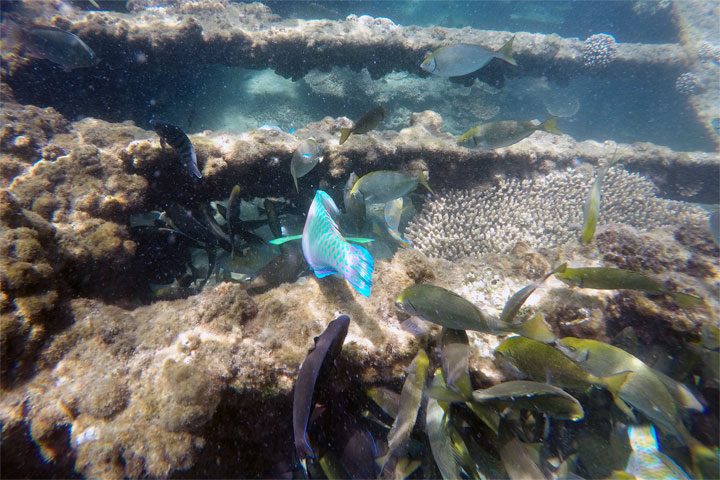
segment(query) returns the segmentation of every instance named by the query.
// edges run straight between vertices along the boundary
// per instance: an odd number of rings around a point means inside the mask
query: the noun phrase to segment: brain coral
[[[420,251],[428,255],[452,260],[466,256],[478,256],[490,253],[507,253],[519,240],[535,248],[557,246],[577,237],[583,220],[582,210],[586,196],[595,176],[586,167],[564,172],[553,172],[546,176],[533,179],[518,179],[502,180],[493,186],[468,190],[450,190],[426,203],[421,214],[408,225],[406,235]],[[705,214],[699,207],[658,197],[655,185],[644,177],[618,168],[610,170],[603,185],[603,201],[598,224],[618,223],[630,225],[640,230],[652,229],[660,226],[680,224],[694,218],[704,218]]]

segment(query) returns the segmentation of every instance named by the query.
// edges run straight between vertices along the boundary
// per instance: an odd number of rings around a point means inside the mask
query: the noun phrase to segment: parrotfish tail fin
[[[434,192],[429,185],[427,178],[423,170],[420,170],[419,175],[419,183],[423,185],[433,196],[435,196]]]
[[[679,292],[668,292],[679,306],[684,309],[690,309],[697,306],[702,305],[703,301],[701,297],[696,296]]]
[[[563,135],[563,133],[557,129],[557,124],[558,116],[553,116],[548,119],[540,125],[539,124],[538,128],[552,134],[557,135]]]
[[[548,325],[545,321],[543,313],[538,313],[529,320],[521,325],[517,326],[517,333],[529,338],[536,340],[543,343],[551,343],[555,341],[557,337],[555,335],[550,329]]]
[[[275,245],[280,245],[285,243],[289,241],[297,240],[301,240],[302,239],[302,235],[292,235],[294,236],[290,236],[273,239],[274,240],[269,241],[270,244]]]
[[[497,57],[511,64],[512,65],[517,66],[517,62],[512,55],[512,51],[513,43],[516,35],[513,35],[510,40],[505,43],[497,53]]]
[[[356,245],[348,244],[348,257],[346,260],[349,270],[345,277],[348,282],[363,296],[369,297],[372,284],[371,278],[374,266],[373,258],[365,248]]]
[[[341,136],[339,142],[341,146],[347,139],[353,130],[349,128],[341,128]]]

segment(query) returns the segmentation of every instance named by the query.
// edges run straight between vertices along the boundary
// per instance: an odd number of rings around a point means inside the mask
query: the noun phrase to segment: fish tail
[[[348,249],[346,261],[348,268],[344,273],[346,279],[358,292],[364,296],[369,297],[370,291],[372,284],[371,278],[373,270],[373,259],[369,252],[364,248],[356,245],[348,244]]]
[[[433,196],[435,196],[434,192],[429,185],[427,178],[423,170],[420,170],[419,175],[419,183],[423,185]]]
[[[353,130],[349,128],[341,128],[341,136],[339,142],[341,146],[347,139]]]
[[[13,20],[6,18],[0,26],[1,26],[2,37],[4,42],[4,50],[13,50],[22,47],[25,37],[25,33],[21,26]]]
[[[306,432],[302,431],[304,432],[299,432],[295,439],[295,444],[298,455],[302,461],[307,458],[315,458],[315,455],[308,443],[306,436]]]
[[[556,340],[556,337],[547,324],[544,319],[544,316],[541,312],[536,315],[526,322],[518,326],[516,332],[524,336],[544,343],[551,343]]]
[[[512,55],[512,48],[515,36],[514,34],[501,48],[497,53],[497,57],[503,60],[512,65],[517,66],[517,62]]]
[[[688,442],[693,469],[698,478],[708,479],[713,478],[718,478],[718,473],[720,469],[719,461],[720,457],[717,449],[712,449],[704,445],[692,437],[690,437],[692,440]]]
[[[297,179],[293,171],[292,177],[293,177],[294,184],[296,188],[296,190],[299,194],[299,189]]]
[[[679,306],[684,309],[689,309],[697,306],[703,304],[703,299],[700,297],[692,295],[679,292],[669,292],[668,294],[672,297]]]
[[[553,116],[541,124],[538,128],[552,134],[559,135],[563,135],[563,133],[557,129],[557,124],[558,116]]]

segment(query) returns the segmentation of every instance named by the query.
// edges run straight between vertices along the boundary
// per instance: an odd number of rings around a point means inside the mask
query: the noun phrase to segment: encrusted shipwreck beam
[[[210,131],[190,137],[196,147],[204,178],[200,188],[208,198],[219,191],[229,192],[235,183],[240,183],[248,194],[267,195],[268,184],[287,192],[293,191],[289,167],[290,157],[302,138],[314,137],[323,146],[324,160],[311,174],[336,182],[344,181],[352,170],[360,175],[378,169],[429,168],[431,185],[438,188],[471,188],[496,176],[524,177],[539,173],[544,174],[576,165],[579,161],[596,165],[608,161],[614,152],[615,144],[592,141],[577,142],[567,135],[559,136],[538,132],[528,139],[509,147],[488,151],[473,150],[458,146],[457,137],[441,131],[443,119],[434,111],[412,114],[410,126],[399,131],[377,131],[355,136],[342,145],[338,144],[340,127],[350,126],[348,119],[328,117],[289,134],[276,130],[254,130],[240,134]],[[618,151],[625,169],[650,177],[663,191],[664,195],[674,198],[710,202],[719,195],[720,187],[716,173],[720,163],[720,156],[715,153],[693,152],[676,152],[668,148],[648,143],[618,144]],[[159,144],[154,135],[148,139],[131,142],[121,153],[122,160],[135,172],[149,172],[161,167],[168,157],[160,154]]]
[[[312,69],[328,70],[334,66],[347,66],[355,70],[366,68],[374,78],[396,70],[403,70],[420,73],[419,65],[426,54],[442,45],[461,42],[478,44],[496,50],[511,37],[509,32],[434,27],[400,26],[387,19],[352,15],[343,21],[319,20],[284,20],[262,4],[228,4],[221,2],[205,2],[141,10],[131,15],[114,12],[95,12],[84,15],[78,13],[52,19],[56,26],[76,33],[90,44],[101,59],[124,58],[128,51],[143,51],[152,62],[162,62],[164,66],[178,65],[219,64],[249,68],[271,68],[285,77],[300,78]],[[576,38],[518,32],[512,49],[523,74],[572,76],[593,67],[583,57],[583,42]],[[613,61],[602,70],[606,74],[617,74],[631,70],[646,74],[661,71],[680,71],[687,62],[687,54],[680,46],[672,44],[622,44],[617,44]]]

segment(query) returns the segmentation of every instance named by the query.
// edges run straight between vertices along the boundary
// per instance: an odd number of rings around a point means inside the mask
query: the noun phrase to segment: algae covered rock
[[[158,387],[161,392],[159,402],[163,405],[158,417],[159,425],[171,432],[175,432],[183,430],[195,430],[210,420],[220,400],[218,393],[221,389],[222,385],[221,379],[212,377],[207,369],[200,365],[195,365],[191,362],[176,362],[169,359],[163,366],[161,377],[158,383]]]

